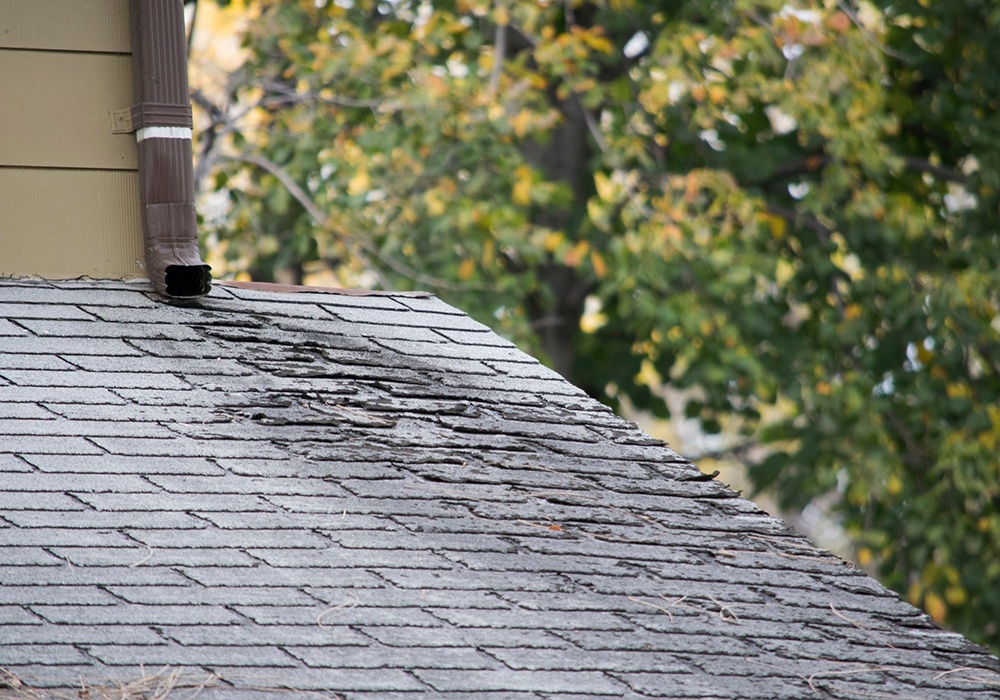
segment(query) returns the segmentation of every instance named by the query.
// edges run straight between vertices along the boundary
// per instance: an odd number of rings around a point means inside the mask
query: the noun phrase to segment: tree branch
[[[487,291],[492,289],[484,286],[456,285],[447,280],[423,274],[384,254],[367,241],[335,229],[331,224],[330,219],[288,172],[266,157],[250,153],[245,153],[238,156],[227,156],[223,158],[235,162],[242,162],[256,166],[275,176],[321,229],[331,233],[345,245],[358,249],[400,275],[420,284],[450,291]],[[378,268],[362,256],[365,266],[371,271],[378,274]],[[380,282],[385,289],[390,287],[386,280],[380,276]]]
[[[903,156],[905,166],[909,169],[930,174],[941,179],[962,184],[966,183],[968,179],[965,175],[955,170],[948,168],[934,165],[922,159],[911,156]]]
[[[506,57],[508,23],[497,23],[495,30],[493,63],[489,83],[488,90],[491,97],[496,95],[499,89],[499,85],[504,61]]]

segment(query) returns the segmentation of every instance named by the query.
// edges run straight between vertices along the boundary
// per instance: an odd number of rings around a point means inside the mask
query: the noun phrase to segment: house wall
[[[0,0],[0,243],[0,276],[127,278],[144,277],[135,135],[112,133],[112,112],[133,105],[128,0]]]

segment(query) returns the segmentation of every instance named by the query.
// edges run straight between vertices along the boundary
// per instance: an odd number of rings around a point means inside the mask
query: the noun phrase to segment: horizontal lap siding
[[[0,103],[0,166],[137,170],[136,144],[133,134],[112,134],[111,111],[132,105],[131,57],[127,55],[0,49],[0,83],[3,87],[4,98]]]
[[[0,210],[3,214],[0,241],[0,276],[128,278],[144,277],[135,138],[130,134],[112,134],[111,112],[133,105],[128,0],[90,0],[83,2],[60,0],[1,0],[0,7],[0,107]]]
[[[64,51],[108,53],[130,53],[128,0],[28,0],[3,0],[0,4],[0,48],[38,49]]]
[[[138,204],[138,174],[134,171],[105,171],[11,168],[0,168],[0,211],[2,215],[2,234],[0,238],[0,275],[34,275],[54,279],[82,276],[121,278],[144,277],[142,242]]]

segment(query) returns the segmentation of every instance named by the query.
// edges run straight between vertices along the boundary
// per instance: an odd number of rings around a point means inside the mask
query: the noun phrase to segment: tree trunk
[[[544,143],[532,142],[525,145],[522,151],[527,161],[542,171],[548,179],[567,183],[573,194],[573,201],[569,209],[551,209],[539,212],[533,216],[533,223],[563,232],[569,240],[577,240],[580,220],[593,186],[590,165],[593,152],[583,108],[577,100],[557,101],[553,95],[552,100],[564,117]],[[576,270],[552,259],[536,271],[541,287],[540,291],[529,299],[527,309],[543,351],[555,370],[570,381],[574,380],[575,338],[584,309],[584,302],[592,286],[580,277]]]

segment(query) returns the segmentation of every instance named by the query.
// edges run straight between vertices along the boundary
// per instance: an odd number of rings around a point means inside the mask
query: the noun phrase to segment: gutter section
[[[169,297],[189,298],[203,296],[211,290],[210,267],[201,261],[197,239],[192,152],[192,121],[187,71],[187,55],[182,0],[130,0],[133,76],[135,103],[128,116],[137,139],[141,213],[146,263],[150,280],[158,292]]]

